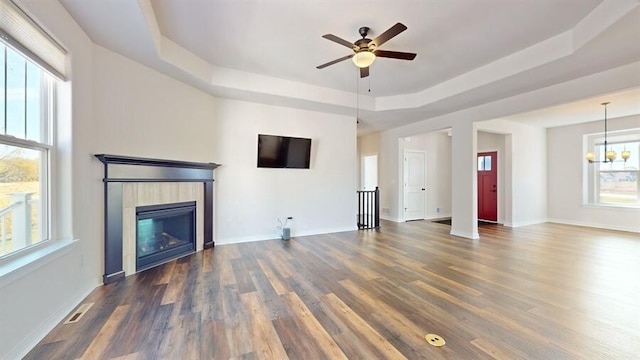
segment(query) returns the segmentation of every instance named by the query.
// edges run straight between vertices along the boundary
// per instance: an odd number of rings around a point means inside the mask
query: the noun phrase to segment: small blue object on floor
[[[290,238],[290,228],[282,228],[282,232],[281,237],[283,240],[289,240]]]

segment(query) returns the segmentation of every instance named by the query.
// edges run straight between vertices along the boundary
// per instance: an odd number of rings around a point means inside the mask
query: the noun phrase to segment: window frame
[[[25,59],[25,64],[30,63],[40,69],[40,106],[39,111],[40,141],[29,140],[26,131],[24,138],[17,137],[0,133],[0,144],[41,152],[39,167],[39,188],[40,194],[38,236],[36,242],[19,249],[13,250],[5,254],[0,254],[0,263],[31,254],[51,244],[53,237],[53,225],[55,220],[52,211],[54,197],[51,190],[55,188],[55,178],[54,174],[55,164],[55,132],[57,119],[56,100],[57,79],[47,69],[42,67],[39,62],[29,56],[30,52],[26,53],[12,45],[13,43],[4,38],[0,38],[0,42],[5,48],[10,49],[20,56]],[[5,62],[5,82],[6,76],[6,49],[2,52]],[[4,102],[5,112],[7,106],[6,95],[0,99]],[[26,112],[24,117],[25,127],[28,121]],[[28,85],[25,81],[25,97]],[[4,119],[6,114],[1,114]]]
[[[628,204],[605,202],[601,202],[601,173],[621,173],[636,172],[636,179],[640,179],[640,166],[633,169],[615,169],[609,170],[605,169],[612,164],[599,162],[604,157],[600,151],[595,151],[596,155],[596,162],[592,163],[585,162],[585,170],[586,178],[584,184],[584,204],[588,206],[636,209],[640,210],[640,181],[637,181],[636,194],[636,200],[635,204]],[[624,144],[634,144],[632,150],[632,156],[640,156],[640,128],[631,128],[623,130],[609,132],[607,144],[608,146]],[[586,151],[594,151],[596,148],[604,146],[604,133],[584,134]],[[622,160],[618,158],[615,162],[621,162]]]

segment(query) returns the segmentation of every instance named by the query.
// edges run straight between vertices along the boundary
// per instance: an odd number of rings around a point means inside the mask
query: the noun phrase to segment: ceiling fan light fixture
[[[375,61],[376,57],[374,53],[369,51],[368,49],[364,49],[357,52],[352,58],[353,63],[358,67],[361,68],[365,68],[370,66]]]
[[[368,38],[369,27],[360,27],[359,32],[362,38],[352,43],[332,34],[326,34],[321,37],[349,48],[353,53],[315,67],[319,70],[351,58],[353,63],[359,68],[360,78],[364,78],[369,76],[369,68],[373,63],[377,57],[404,60],[412,60],[416,57],[415,53],[379,50],[378,48],[385,43],[407,29],[407,27],[401,23],[396,24],[376,37],[372,40]]]

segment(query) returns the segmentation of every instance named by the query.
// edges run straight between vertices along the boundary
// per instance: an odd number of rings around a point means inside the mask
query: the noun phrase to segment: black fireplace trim
[[[104,178],[105,220],[105,273],[102,280],[106,284],[117,281],[125,277],[122,261],[122,201],[123,183],[130,182],[204,182],[204,202],[203,206],[204,218],[204,248],[212,248],[215,244],[213,238],[213,221],[214,171],[220,164],[145,158],[105,154],[98,154],[94,156],[104,164]]]

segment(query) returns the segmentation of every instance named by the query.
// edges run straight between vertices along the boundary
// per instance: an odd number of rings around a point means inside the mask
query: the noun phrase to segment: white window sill
[[[607,210],[623,211],[640,212],[640,207],[628,206],[619,205],[605,204],[582,204],[581,207],[584,208],[596,209]]]
[[[27,253],[14,256],[0,260],[0,288],[1,288],[19,279],[58,258],[63,255],[68,253],[78,242],[78,240],[60,240],[56,241],[51,241],[36,249]]]

